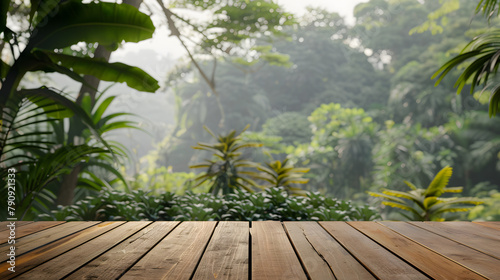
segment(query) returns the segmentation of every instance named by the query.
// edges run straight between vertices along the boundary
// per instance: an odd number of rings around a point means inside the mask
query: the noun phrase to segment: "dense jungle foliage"
[[[19,217],[24,219],[111,220],[370,220],[378,218],[420,220],[468,219],[500,220],[500,119],[497,115],[500,92],[495,74],[498,66],[498,4],[494,1],[468,1],[369,0],[354,7],[354,24],[332,11],[311,6],[302,16],[293,16],[272,1],[158,1],[123,1],[128,4],[53,0],[49,1],[3,1],[0,22],[2,60],[0,102],[2,113],[0,137],[2,197],[15,196],[13,204]],[[175,124],[164,139],[155,139],[157,147],[142,159],[142,166],[128,160],[130,151],[109,135],[124,135],[124,130],[139,130],[138,117],[128,112],[111,111],[116,94],[100,85],[98,80],[123,83],[136,90],[171,96],[175,106]],[[142,69],[117,62],[109,62],[110,54],[124,42],[138,42],[156,35],[149,13],[158,15],[186,52],[186,59],[175,67],[162,85]],[[47,80],[54,71],[81,83],[81,89],[50,88],[41,84],[32,88],[28,80]],[[207,11],[212,14],[206,21],[192,20],[180,10]],[[8,192],[10,170],[15,170],[15,193]],[[4,219],[8,209],[1,208],[0,219]],[[91,29],[78,29],[83,22]]]

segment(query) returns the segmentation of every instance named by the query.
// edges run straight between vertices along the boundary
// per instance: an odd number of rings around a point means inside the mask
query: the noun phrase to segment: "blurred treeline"
[[[311,180],[303,188],[330,194],[340,198],[367,201],[366,191],[384,188],[405,189],[404,179],[425,187],[440,169],[450,165],[455,169],[449,186],[463,186],[466,196],[488,197],[499,191],[500,151],[500,122],[498,118],[489,118],[487,113],[488,93],[479,91],[469,96],[467,86],[462,94],[457,95],[454,84],[461,72],[450,73],[437,87],[431,77],[441,65],[461,50],[470,39],[484,31],[488,24],[485,19],[472,14],[477,3],[470,1],[460,1],[460,8],[438,19],[431,28],[425,27],[429,15],[441,7],[437,1],[387,1],[373,0],[357,6],[354,11],[355,25],[348,24],[339,14],[312,7],[292,26],[285,28],[290,38],[275,40],[269,48],[288,56],[288,60],[269,63],[246,62],[242,59],[218,61],[215,79],[218,97],[214,95],[208,86],[191,67],[183,68],[185,79],[180,79],[181,75],[172,75],[170,82],[177,101],[177,126],[152,155],[158,166],[171,166],[174,171],[190,172],[188,165],[199,162],[209,156],[191,148],[198,142],[211,142],[211,136],[201,127],[206,126],[217,133],[223,134],[231,130],[241,130],[249,123],[250,131],[244,134],[246,139],[263,143],[266,147],[250,156],[256,161],[268,160],[270,155],[276,159],[290,158],[297,167],[310,167],[310,172],[304,176]],[[204,69],[210,70],[213,62],[207,62]],[[421,24],[420,33],[410,31]],[[497,26],[497,20],[490,20],[489,26]],[[217,102],[222,104],[223,112]]]

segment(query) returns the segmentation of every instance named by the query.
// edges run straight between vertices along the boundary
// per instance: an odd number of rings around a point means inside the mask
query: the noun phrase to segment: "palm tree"
[[[199,144],[192,148],[196,149],[208,151],[213,153],[212,159],[206,159],[204,163],[190,166],[190,168],[207,168],[206,172],[194,179],[199,182],[194,187],[199,186],[206,182],[211,184],[209,191],[217,196],[221,191],[223,194],[232,193],[237,189],[243,189],[252,192],[254,187],[259,187],[254,181],[247,176],[256,176],[256,172],[247,171],[243,168],[256,167],[255,163],[245,159],[243,156],[243,151],[248,148],[263,146],[262,144],[250,143],[241,143],[241,135],[249,126],[248,124],[243,131],[239,134],[234,130],[225,135],[220,135],[216,137],[214,133],[204,126],[207,131],[211,135],[218,141],[214,144],[197,143]]]

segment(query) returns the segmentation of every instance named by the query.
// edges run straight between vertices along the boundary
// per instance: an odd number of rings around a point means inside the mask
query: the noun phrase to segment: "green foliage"
[[[476,13],[480,13],[482,11],[483,16],[490,18],[496,14],[498,17],[499,13],[499,4],[498,0],[480,0],[477,6],[475,11]]]
[[[291,145],[297,143],[306,143],[310,141],[312,136],[312,133],[309,127],[311,123],[307,120],[307,116],[297,112],[285,112],[275,117],[267,119],[265,123],[262,126],[262,132],[267,135],[272,136],[278,136],[282,138],[280,142],[286,145]]]
[[[104,186],[109,186],[118,180],[126,185],[126,181],[122,174],[117,170],[119,163],[124,161],[127,157],[127,150],[123,145],[116,141],[107,140],[101,143],[83,126],[81,118],[74,117],[69,120],[69,127],[66,131],[62,122],[60,122],[58,127],[54,126],[54,130],[58,133],[58,143],[67,143],[82,142],[92,146],[102,146],[107,149],[108,153],[100,153],[91,158],[88,162],[80,164],[81,170],[78,180],[77,187],[85,188],[94,191],[98,191]],[[81,106],[91,119],[100,139],[104,139],[117,130],[126,129],[139,129],[136,122],[126,119],[134,116],[133,114],[123,113],[114,113],[108,114],[109,107],[117,96],[105,96],[105,91],[96,97],[93,103],[89,95],[85,95],[82,99]]]
[[[322,105],[313,112],[309,118],[312,128],[313,136],[311,142],[295,148],[291,147],[287,149],[293,160],[302,166],[310,166],[312,171],[308,173],[312,185],[318,189],[327,190],[338,197],[346,198],[366,187],[364,181],[369,178],[372,167],[371,157],[374,138],[377,127],[373,120],[362,108],[344,108],[339,104],[331,103]]]
[[[79,201],[75,205],[60,207],[49,214],[39,215],[38,220],[64,220],[68,221],[89,220],[125,220],[129,221],[140,220],[161,220],[196,221],[215,220],[248,221],[274,220],[287,221],[314,220],[336,221],[371,220],[380,218],[373,208],[366,206],[355,206],[351,202],[338,200],[316,193],[310,193],[305,197],[290,196],[283,188],[270,188],[256,194],[239,190],[221,197],[205,193],[196,194],[189,192],[181,196],[169,192],[157,195],[151,195],[141,190],[125,193],[116,191],[102,190],[97,197],[88,197]]]
[[[269,185],[269,187],[274,188],[284,187],[289,193],[297,195],[306,195],[307,192],[298,187],[294,187],[293,184],[306,184],[310,180],[302,178],[303,174],[308,172],[310,168],[295,168],[290,165],[288,159],[282,161],[278,160],[267,162],[262,165],[257,166],[257,170],[263,172],[255,178],[266,181]]]
[[[489,192],[489,197],[484,199],[485,203],[481,205],[476,206],[470,210],[468,215],[468,219],[473,220],[496,221],[500,221],[500,192],[494,190]]]
[[[441,6],[436,10],[428,14],[428,20],[422,24],[416,27],[412,28],[409,32],[410,35],[417,33],[421,33],[430,30],[433,35],[440,33],[443,33],[443,26],[445,26],[448,21],[447,15],[459,9],[460,7],[460,0],[447,0],[445,1],[441,0],[440,2]],[[439,24],[438,19],[441,19]]]
[[[158,82],[156,80],[139,68],[130,66],[122,63],[110,63],[102,59],[86,57],[81,57],[63,54],[55,53],[48,51],[38,49],[34,49],[32,52],[35,57],[39,58],[64,67],[71,70],[75,73],[79,75],[91,75],[101,80],[121,83],[125,83],[130,87],[139,91],[154,92],[159,88]],[[74,78],[78,81],[81,81],[80,76]]]
[[[488,83],[489,79],[491,81],[490,75],[495,76],[498,68],[498,38],[500,34],[500,29],[495,29],[487,31],[471,40],[460,53],[460,54],[445,63],[439,69],[432,77],[433,79],[437,77],[436,85],[440,83],[442,80],[452,69],[457,68],[472,59],[472,60],[465,68],[453,87],[457,87],[457,94],[460,93],[466,84],[471,84],[470,91],[473,95],[475,87],[483,85],[484,89],[491,87],[490,92],[491,92],[489,108],[490,117],[494,116],[498,113],[500,106],[500,85],[495,81]],[[481,0],[474,11],[479,14],[482,10],[483,15],[489,19],[496,14],[498,17],[498,2],[495,0]]]
[[[137,11],[137,9],[129,5],[119,5],[112,3],[101,2],[84,4],[80,1],[76,0],[71,0],[57,5],[57,11],[55,15],[48,15],[40,21],[44,21],[35,26],[31,40],[27,47],[30,50],[37,48],[50,50],[67,47],[82,41],[90,43],[99,42],[100,44],[110,46],[114,44],[118,44],[123,41],[132,42],[138,42],[152,37],[155,28],[150,18],[146,15]],[[38,7],[30,7],[34,10]]]
[[[195,11],[211,11],[213,20],[209,21],[195,21],[184,18],[174,12],[170,18],[169,27],[174,34],[178,26],[203,35],[203,39],[200,45],[201,49],[221,49],[229,53],[228,46],[237,47],[243,42],[248,39],[262,36],[270,39],[272,35],[277,36],[286,36],[281,27],[291,25],[295,22],[292,15],[283,11],[281,7],[273,1],[264,0],[248,1],[241,0],[235,1],[205,1],[177,0],[170,3],[170,8],[186,8]]]
[[[65,97],[46,88],[22,90],[15,96],[9,99],[6,107],[2,115],[3,120],[0,127],[0,151],[2,155],[0,162],[0,176],[5,179],[9,168],[17,169],[16,180],[19,184],[16,193],[18,214],[24,218],[32,217],[33,213],[29,213],[31,206],[35,203],[34,211],[40,211],[40,207],[47,208],[47,203],[53,202],[53,194],[44,189],[55,180],[61,175],[69,171],[71,167],[80,162],[88,162],[93,155],[109,153],[106,149],[91,146],[81,143],[77,144],[63,143],[57,144],[54,138],[54,134],[51,130],[52,126],[62,121],[53,117],[65,117],[68,110],[80,119],[84,128],[88,128],[90,135],[96,135],[100,138],[96,128],[91,119],[84,110]],[[7,182],[2,180],[0,184],[1,193],[7,193]]]
[[[198,187],[194,189],[194,179],[198,176],[194,173],[176,172],[172,172],[172,168],[168,168],[161,166],[163,167],[149,168],[131,177],[126,178],[127,182],[127,185],[120,183],[114,185],[114,188],[118,190],[140,190],[150,192],[148,193],[158,195],[163,192],[171,192],[180,195],[184,194],[188,190],[195,192],[207,192],[210,186],[206,184]],[[121,171],[125,174],[125,169]]]
[[[212,160],[206,160],[204,163],[190,166],[190,168],[207,168],[207,171],[196,178],[198,182],[196,187],[208,181],[211,186],[209,191],[215,195],[220,193],[225,194],[232,193],[237,189],[244,189],[251,192],[253,187],[258,188],[258,185],[251,179],[246,176],[255,174],[252,172],[243,170],[244,168],[255,167],[254,163],[243,158],[243,153],[247,148],[258,147],[262,145],[255,143],[241,143],[241,134],[243,131],[239,134],[234,130],[225,135],[220,135],[216,137],[207,127],[204,128],[216,139],[217,143],[213,144],[209,144],[199,143],[194,149],[204,150],[213,153]]]
[[[158,88],[156,81],[140,69],[122,64],[109,64],[88,58],[72,57],[57,53],[59,49],[67,47],[82,41],[92,43],[96,42],[105,45],[117,44],[123,41],[137,42],[151,37],[154,31],[154,27],[150,18],[133,7],[128,5],[120,5],[102,2],[85,4],[75,0],[71,0],[52,7],[54,14],[46,13],[44,18],[29,30],[29,37],[26,46],[17,58],[2,82],[3,86],[0,92],[0,106],[4,107],[8,98],[14,94],[25,73],[32,71],[59,72],[81,82],[80,73],[87,73],[99,75],[103,78],[125,81],[130,85],[141,90],[153,91]],[[47,9],[45,5],[31,6],[31,13],[40,16],[38,9]],[[116,74],[117,67],[122,70],[130,71],[129,75],[121,76]],[[11,42],[6,39],[6,43],[17,45],[17,41]],[[100,67],[95,67],[97,63]]]
[[[18,90],[20,84],[27,72],[41,71],[45,73],[58,72],[84,84],[81,74],[90,74],[108,81],[125,82],[135,89],[153,92],[159,87],[156,81],[143,71],[138,68],[118,63],[108,63],[92,58],[88,54],[75,56],[63,54],[63,49],[80,42],[97,43],[115,48],[121,42],[137,42],[151,37],[154,31],[154,27],[150,18],[132,6],[101,2],[85,4],[78,0],[62,1],[48,1],[31,1],[31,7],[16,14],[2,10],[2,47],[7,46],[11,49],[14,61],[12,65],[2,60],[1,71],[0,107],[3,113],[0,117],[1,129],[0,133],[1,175],[9,168],[15,167],[18,171],[19,193],[18,209],[23,217],[27,218],[49,208],[55,197],[53,192],[58,180],[77,166],[83,166],[85,171],[81,178],[81,186],[95,190],[106,184],[105,180],[91,172],[91,168],[108,171],[124,181],[112,165],[124,150],[115,143],[109,143],[103,140],[102,135],[109,131],[119,128],[131,127],[131,122],[115,120],[122,114],[102,116],[113,98],[107,99],[92,111],[91,103],[78,105],[61,92],[45,87]],[[13,31],[5,27],[3,21],[4,14],[19,23],[19,30]],[[64,119],[71,118],[69,131],[65,129]],[[2,192],[6,192],[5,182],[2,181]],[[16,3],[18,11],[24,5]]]
[[[418,188],[410,182],[404,181],[411,191],[404,192],[386,189],[382,193],[368,192],[371,196],[384,198],[383,204],[391,207],[398,208],[410,213],[410,215],[400,213],[409,220],[420,221],[445,221],[444,214],[448,213],[463,212],[471,211],[472,207],[467,207],[464,205],[477,205],[485,202],[472,197],[456,197],[446,198],[440,197],[445,193],[458,193],[462,192],[462,187],[455,187],[451,188],[447,187],[449,180],[452,175],[452,167],[445,167],[437,174],[426,189]]]
[[[392,121],[386,121],[386,129],[378,131],[378,141],[373,149],[374,172],[373,175],[373,185],[372,189],[387,188],[391,186],[404,186],[404,181],[408,178],[412,178],[414,184],[420,185],[432,180],[436,171],[445,166],[452,163],[455,155],[449,148],[451,145],[448,136],[443,128],[433,127],[427,129],[417,125],[411,127],[407,125],[400,124],[396,124]]]

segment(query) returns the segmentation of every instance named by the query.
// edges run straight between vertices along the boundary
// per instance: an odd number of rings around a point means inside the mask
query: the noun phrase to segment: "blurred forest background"
[[[155,65],[141,66],[141,61],[155,54],[139,53],[130,59],[160,82],[159,88],[134,88],[157,93],[119,94],[126,91],[125,85],[114,85],[114,76],[106,80],[93,95],[80,94],[82,81],[59,69],[39,67],[22,80],[22,87],[45,85],[58,87],[66,98],[78,104],[92,121],[88,123],[78,113],[71,117],[38,113],[32,123],[46,123],[47,127],[32,128],[30,138],[22,145],[10,144],[14,152],[2,148],[2,168],[17,167],[18,205],[29,209],[26,218],[46,217],[65,219],[64,215],[78,215],[59,205],[76,205],[92,218],[99,214],[100,206],[93,208],[105,190],[111,197],[119,192],[158,196],[167,191],[181,196],[187,191],[220,193],[233,193],[235,189],[259,190],[253,185],[285,187],[290,195],[302,195],[305,191],[376,208],[383,218],[400,219],[394,209],[381,204],[381,198],[368,195],[387,189],[403,192],[409,191],[406,181],[425,190],[440,170],[448,166],[454,169],[448,183],[441,186],[463,187],[462,192],[451,196],[471,198],[462,202],[471,204],[480,197],[486,203],[467,209],[472,211],[454,218],[500,220],[500,118],[487,114],[491,91],[477,88],[469,95],[471,84],[466,84],[460,95],[454,85],[464,70],[464,65],[452,69],[437,86],[431,77],[448,61],[459,53],[474,37],[499,27],[497,16],[484,17],[474,12],[479,1],[370,0],[357,5],[353,11],[354,21],[350,22],[335,12],[311,6],[303,15],[294,16],[270,1],[184,1],[161,5],[153,1],[143,1],[140,11],[163,17],[162,23],[183,46],[186,54],[183,60],[158,60]],[[44,164],[42,160],[66,145],[73,148],[84,143],[86,148],[102,149],[82,151],[78,158],[61,160],[64,167],[49,174],[50,180],[34,183],[34,170]],[[34,48],[38,56],[63,66],[68,61],[56,55],[63,54],[74,57],[98,57],[98,39],[84,45],[77,40],[75,44],[47,47],[57,51],[51,54]],[[2,57],[8,57],[11,52],[5,39],[30,42],[33,33],[21,33],[37,25],[26,21],[10,34],[3,32]],[[238,182],[216,187],[224,163],[231,163],[231,157],[245,160],[234,180]],[[33,2],[11,1],[9,16],[22,22],[22,18],[30,18]],[[283,166],[292,166],[287,184],[264,178],[266,162],[269,175]],[[30,96],[25,112],[35,112],[44,107],[59,110],[55,104],[43,105]],[[232,137],[243,147],[237,151],[221,151],[218,145]],[[81,77],[92,72],[80,70],[72,64],[69,68]],[[217,150],[224,156],[207,162]],[[228,138],[215,140],[209,131]],[[197,20],[195,15],[213,13],[214,17],[204,16]],[[49,72],[63,73],[77,82]],[[3,146],[9,147],[8,137],[20,138],[6,135]],[[23,51],[13,49],[11,59]],[[449,212],[460,212],[462,208],[449,208]],[[159,217],[165,218],[163,210],[157,210]],[[35,145],[26,144],[37,137]],[[199,12],[192,16],[186,10]],[[126,219],[140,219],[143,215]],[[165,65],[176,65],[166,70]],[[34,115],[27,113],[25,120]]]

